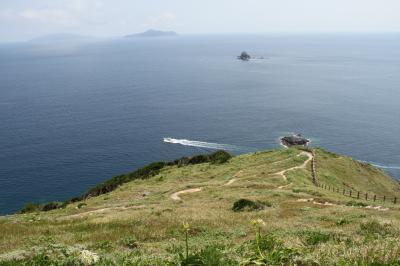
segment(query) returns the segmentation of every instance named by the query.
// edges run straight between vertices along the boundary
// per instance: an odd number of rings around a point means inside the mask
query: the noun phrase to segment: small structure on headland
[[[295,146],[306,146],[310,141],[302,136],[301,134],[295,134],[291,136],[286,136],[281,138],[281,142],[284,146],[288,147]]]
[[[238,59],[240,60],[247,61],[251,59],[251,56],[245,51],[243,51],[239,57],[238,55]]]

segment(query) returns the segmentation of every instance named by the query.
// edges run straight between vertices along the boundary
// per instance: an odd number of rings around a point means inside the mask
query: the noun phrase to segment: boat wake
[[[237,146],[225,144],[214,143],[198,141],[184,139],[164,138],[163,140],[165,143],[178,144],[185,146],[197,147],[202,148],[214,149],[219,150],[237,150],[238,148]]]
[[[400,166],[391,166],[383,165],[375,163],[371,163],[373,166],[384,169],[395,169],[400,170]]]
[[[400,166],[390,165],[384,165],[382,164],[369,161],[366,161],[360,160],[360,162],[369,164],[374,166],[378,168],[385,169],[393,169],[400,170]]]

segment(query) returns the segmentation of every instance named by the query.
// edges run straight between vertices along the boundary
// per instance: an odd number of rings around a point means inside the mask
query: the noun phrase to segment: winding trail
[[[125,206],[109,207],[93,210],[88,211],[70,215],[62,216],[58,218],[57,219],[57,220],[61,220],[78,218],[82,218],[93,215],[98,214],[105,214],[111,211],[121,211],[135,209],[141,209],[147,207],[144,205],[139,205],[135,206],[131,206],[129,207]]]
[[[332,203],[328,201],[321,202],[317,201],[313,198],[300,198],[302,199],[297,199],[297,202],[306,203],[311,203],[315,205],[326,206],[338,206],[347,207],[356,208],[358,207],[352,206],[348,206],[341,204]],[[380,206],[369,206],[371,205],[363,207],[363,206],[357,208],[373,209],[374,210],[383,211],[387,211],[390,209]]]
[[[287,178],[285,174],[288,171],[296,169],[305,169],[307,165],[313,158],[313,157],[312,153],[303,151],[301,153],[296,156],[306,155],[308,158],[302,165],[289,168],[276,173],[270,174],[271,175],[280,175],[287,182]],[[194,193],[202,191],[203,188],[191,188],[193,189],[188,189],[179,191],[172,194],[171,194],[170,198],[173,200],[178,201],[182,201],[180,195],[185,194]],[[243,170],[239,170],[230,180],[223,185],[224,186],[229,186],[232,184],[237,181],[238,177],[242,176]],[[291,183],[279,187],[277,188],[282,189],[287,187],[291,185]],[[289,160],[290,158],[286,159],[281,161],[284,161]],[[275,163],[282,162],[280,161],[276,162],[273,163]]]
[[[273,175],[279,175],[286,181],[287,181],[286,172],[296,169],[305,169],[307,165],[313,158],[313,157],[312,153],[303,151],[301,153],[296,156],[299,156],[304,155],[308,157],[308,158],[302,165],[289,168],[276,173],[270,174]],[[282,188],[286,186],[281,186]]]
[[[228,182],[224,184],[224,186],[228,186],[232,184],[238,180],[234,178],[232,178],[232,179],[228,181]]]
[[[241,176],[243,172],[243,170],[239,170],[233,177],[233,178],[228,181],[228,182],[224,184],[224,186],[228,186],[232,184],[237,181],[237,178]]]
[[[202,191],[202,188],[192,188],[194,189],[190,189],[179,191],[174,193],[170,196],[171,198],[172,199],[176,201],[181,201],[182,199],[180,197],[181,194],[193,193]]]

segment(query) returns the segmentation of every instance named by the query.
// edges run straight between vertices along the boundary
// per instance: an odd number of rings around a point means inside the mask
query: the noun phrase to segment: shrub
[[[78,209],[82,209],[80,208],[84,207],[88,205],[85,203],[79,203],[77,206]]]
[[[182,158],[174,160],[173,162],[169,162],[168,165],[170,166],[177,165],[178,167],[183,166],[188,164],[190,158],[188,157],[182,157]]]
[[[365,207],[369,205],[363,202],[351,201],[350,201],[346,203],[346,206],[362,207]]]
[[[35,204],[35,203],[30,202],[26,204],[24,208],[19,212],[22,213],[27,213],[36,212],[41,210],[41,208],[39,204]]]
[[[57,202],[51,202],[44,204],[42,208],[40,209],[43,211],[48,211],[58,209],[63,207],[63,203]]]
[[[221,150],[220,150],[213,153],[205,155],[197,155],[190,157],[183,157],[172,162],[167,163],[167,165],[173,165],[182,166],[192,164],[210,163],[217,164],[221,164],[227,162],[231,157],[232,159],[232,155],[225,151]]]
[[[232,158],[232,155],[226,151],[220,150],[215,152],[210,155],[209,154],[210,160],[210,162],[214,164],[221,164],[225,163]]]
[[[125,183],[138,179],[145,179],[155,175],[159,173],[162,168],[168,164],[164,162],[156,162],[150,164],[131,173],[124,175],[120,175],[116,176],[97,186],[89,190],[84,196],[84,198],[98,196],[110,192],[114,190],[119,186]]]
[[[264,209],[265,205],[258,201],[253,201],[246,199],[241,199],[233,203],[233,205],[232,210],[236,212],[243,211],[256,211]]]
[[[205,155],[198,155],[194,156],[190,158],[189,159],[187,163],[190,164],[199,164],[209,162],[209,156]]]

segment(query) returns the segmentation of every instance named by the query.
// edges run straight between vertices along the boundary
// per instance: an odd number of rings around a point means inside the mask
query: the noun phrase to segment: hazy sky
[[[26,40],[41,35],[56,33],[75,33],[99,36],[117,36],[145,30],[149,28],[174,30],[183,33],[221,33],[244,32],[297,32],[308,31],[316,32],[379,31],[400,31],[400,0],[0,0],[0,41]]]

